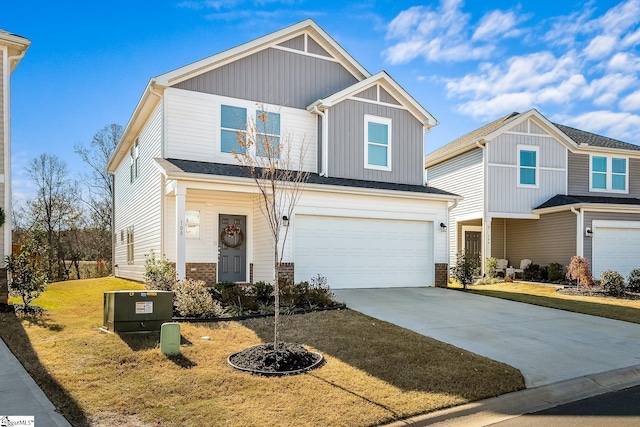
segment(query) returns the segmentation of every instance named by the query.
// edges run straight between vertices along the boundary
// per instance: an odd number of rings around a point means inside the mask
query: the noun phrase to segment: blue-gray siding
[[[640,197],[640,159],[633,158],[629,159],[629,194],[601,192],[589,192],[589,162],[590,156],[586,154],[569,153],[568,158],[568,194],[573,195],[595,195],[604,196],[627,197]]]
[[[329,119],[329,151],[328,156],[330,176],[386,182],[394,182],[419,185],[423,184],[423,126],[415,117],[406,110],[353,100],[345,100],[331,108]],[[365,169],[364,164],[364,114],[392,118],[392,146],[391,150],[392,166],[392,171],[382,171]]]
[[[318,99],[323,98],[356,83],[357,79],[352,75],[339,63],[293,52],[269,48],[177,84],[173,87],[189,90],[296,108],[305,108]]]

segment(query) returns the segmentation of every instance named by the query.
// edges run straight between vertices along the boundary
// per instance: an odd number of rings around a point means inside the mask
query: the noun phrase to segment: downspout
[[[119,265],[115,264],[116,259],[115,254],[115,249],[117,242],[117,237],[115,225],[115,173],[108,173],[111,177],[111,184],[112,188],[111,197],[111,206],[112,210],[111,217],[112,239],[112,260],[111,264],[112,268],[112,275],[117,278],[116,271]]]
[[[572,213],[576,214],[576,233],[577,231],[576,239],[576,255],[583,257],[583,246],[584,248],[582,230],[583,229],[582,224],[583,220],[582,215],[582,210],[577,210],[571,205],[570,209]]]
[[[324,177],[328,176],[328,118],[328,113],[320,111],[317,106],[313,106],[312,112],[319,115],[322,119],[322,139],[321,144],[322,156],[321,169],[319,175]]]

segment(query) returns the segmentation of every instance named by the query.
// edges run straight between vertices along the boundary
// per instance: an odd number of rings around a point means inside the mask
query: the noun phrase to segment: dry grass
[[[513,282],[490,285],[472,286],[468,288],[470,292],[482,295],[495,297],[574,312],[636,323],[640,323],[640,300],[632,300],[604,297],[564,295],[556,293],[556,287],[526,283]]]
[[[121,336],[97,332],[102,322],[102,292],[110,290],[140,288],[136,283],[110,278],[76,281],[53,284],[36,303],[49,309],[43,316],[36,318],[18,318],[14,315],[0,313],[0,335],[60,410],[75,425],[120,426],[251,426],[255,425],[304,426],[369,426],[524,388],[523,376],[513,368],[349,310],[332,311],[283,317],[282,338],[303,344],[324,354],[328,362],[320,368],[298,377],[265,378],[233,370],[225,361],[229,354],[270,339],[271,319],[200,324],[181,324],[183,344],[181,357],[172,359],[163,356],[158,349],[158,334],[129,334]]]

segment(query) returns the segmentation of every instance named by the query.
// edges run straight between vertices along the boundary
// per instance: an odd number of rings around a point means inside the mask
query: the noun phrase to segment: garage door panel
[[[601,271],[610,270],[617,271],[626,278],[632,268],[640,268],[640,228],[594,227],[593,240],[593,274],[595,279],[599,279]]]
[[[296,281],[307,280],[317,274],[326,276],[330,285],[334,288],[416,286],[433,285],[433,228],[431,222],[313,216],[309,215],[298,215],[295,220],[296,224],[295,237],[295,263]]]

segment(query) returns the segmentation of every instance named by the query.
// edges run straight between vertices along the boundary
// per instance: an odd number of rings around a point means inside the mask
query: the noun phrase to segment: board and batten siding
[[[572,195],[591,196],[600,196],[629,197],[636,198],[640,197],[640,159],[634,158],[629,158],[629,163],[628,167],[629,173],[629,192],[625,193],[596,191],[589,191],[590,154],[572,153],[570,152],[568,158],[569,167],[568,168],[568,194]]]
[[[174,85],[176,88],[242,99],[257,102],[303,109],[315,101],[337,92],[356,83],[357,79],[338,62],[332,60],[290,51],[268,48]]]
[[[130,178],[130,163],[129,154],[123,157],[114,174],[115,190],[114,216],[115,250],[114,271],[116,276],[135,280],[142,281],[145,269],[145,256],[153,249],[158,257],[161,247],[161,221],[162,183],[161,176],[154,164],[153,158],[161,156],[162,118],[162,103],[159,103],[138,136],[139,146],[139,162],[138,177],[131,183]],[[127,263],[127,229],[131,225],[134,229],[134,258],[133,263]]]
[[[567,149],[555,139],[538,133],[522,134],[504,133],[486,144],[487,156],[487,211],[491,213],[505,213],[530,214],[531,210],[557,194],[566,194],[567,188],[567,176],[566,167]],[[538,188],[519,187],[518,154],[518,146],[529,146],[538,148]],[[540,128],[534,130],[541,132]]]
[[[422,185],[424,180],[423,139],[423,126],[414,116],[404,109],[386,106],[363,101],[348,99],[333,106],[330,110],[328,136],[328,160],[329,176],[374,181]],[[364,119],[365,115],[392,119],[391,146],[391,171],[386,171],[366,169],[364,163],[365,142],[364,138],[365,126]]]
[[[589,227],[593,230],[592,222],[595,220],[616,221],[640,221],[640,214],[634,213],[597,212],[593,211],[584,210],[584,228]],[[583,240],[583,257],[588,259],[591,265],[593,265],[593,238],[585,236]],[[638,265],[632,268],[640,267],[640,260],[638,260]],[[599,277],[594,278],[599,280]]]
[[[569,211],[541,215],[539,219],[506,219],[506,258],[512,266],[519,268],[521,259],[531,259],[534,264],[545,265],[556,262],[564,265],[569,265],[572,256],[576,255],[576,215]],[[492,230],[497,227],[493,223]]]
[[[165,102],[166,126],[165,157],[189,160],[233,164],[239,164],[232,154],[220,152],[220,127],[221,105],[227,105],[246,108],[249,123],[255,123],[257,111],[262,107],[268,112],[279,113],[281,120],[281,144],[291,143],[291,166],[297,169],[297,162],[300,157],[300,151],[304,149],[304,170],[312,172],[317,171],[317,145],[316,138],[317,120],[315,115],[304,110],[265,104],[259,106],[254,102],[177,89],[169,88],[165,91]]]
[[[458,217],[470,217],[483,218],[484,185],[483,162],[483,149],[478,148],[438,164],[427,169],[428,186],[441,189],[464,197],[451,212],[449,219],[449,230],[455,230],[455,235],[451,236],[449,247],[449,253],[453,261],[459,251],[460,241],[462,237],[461,228],[458,224]]]

